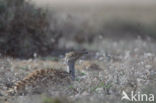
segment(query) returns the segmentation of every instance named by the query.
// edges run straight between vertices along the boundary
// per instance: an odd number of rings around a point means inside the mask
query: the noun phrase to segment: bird
[[[58,69],[51,67],[53,68],[39,69],[38,69],[32,72],[23,78],[23,79],[16,82],[15,82],[13,87],[8,89],[7,94],[11,96],[16,95],[14,94],[18,95],[22,94],[25,90],[26,87],[29,86],[33,86],[33,87],[37,85],[39,84],[37,83],[41,83],[45,84],[45,82],[52,81],[54,82],[52,83],[57,83],[58,85],[64,81],[68,82],[66,83],[70,83],[70,82],[75,80],[75,63],[79,58],[85,54],[89,53],[85,51],[72,51],[67,53],[66,52],[65,58],[65,62],[67,65],[68,71],[60,70],[62,69]]]

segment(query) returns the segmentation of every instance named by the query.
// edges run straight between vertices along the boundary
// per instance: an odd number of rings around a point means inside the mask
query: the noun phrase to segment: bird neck
[[[75,70],[75,62],[73,61],[69,62],[68,62],[67,66],[68,70],[69,73]]]
[[[68,72],[71,76],[73,81],[74,79],[75,81],[75,61],[70,61],[72,62],[68,62]]]

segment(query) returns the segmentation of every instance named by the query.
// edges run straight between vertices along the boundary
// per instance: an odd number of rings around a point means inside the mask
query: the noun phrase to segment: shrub
[[[48,11],[36,7],[32,4],[29,3],[24,0],[0,0],[0,50],[1,54],[7,55],[15,57],[32,57],[34,53],[40,54],[42,55],[47,54],[53,50],[57,47],[58,41],[61,36],[61,32],[59,30],[53,29],[53,31],[50,27]],[[55,19],[54,19],[50,21],[55,23]]]

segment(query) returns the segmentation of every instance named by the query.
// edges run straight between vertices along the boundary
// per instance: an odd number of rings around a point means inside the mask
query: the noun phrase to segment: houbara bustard
[[[21,94],[24,89],[25,89],[25,87],[30,85],[32,86],[36,86],[38,82],[41,83],[43,79],[44,81],[45,82],[52,81],[58,83],[58,85],[64,81],[69,81],[69,82],[73,80],[75,80],[75,63],[79,58],[85,54],[89,53],[85,51],[74,51],[66,53],[65,58],[65,63],[66,61],[68,71],[64,71],[59,69],[50,68],[46,69],[39,69],[34,71],[29,74],[23,79],[15,83],[13,87],[8,90],[7,93],[9,95]],[[45,81],[44,79],[48,80],[49,81]]]

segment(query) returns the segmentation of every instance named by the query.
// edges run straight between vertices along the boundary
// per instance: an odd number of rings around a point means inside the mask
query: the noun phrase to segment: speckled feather
[[[17,94],[22,92],[20,91],[24,91],[26,86],[34,86],[40,84],[38,83],[42,83],[42,80],[46,78],[46,80],[57,82],[60,83],[58,82],[62,83],[60,82],[64,80],[68,80],[69,83],[70,81],[70,77],[69,73],[66,72],[61,70],[51,69],[42,69],[40,70],[36,70],[28,75],[22,80],[19,81],[15,83],[15,87],[14,85],[12,89],[11,87],[8,91],[8,95],[12,95]]]

